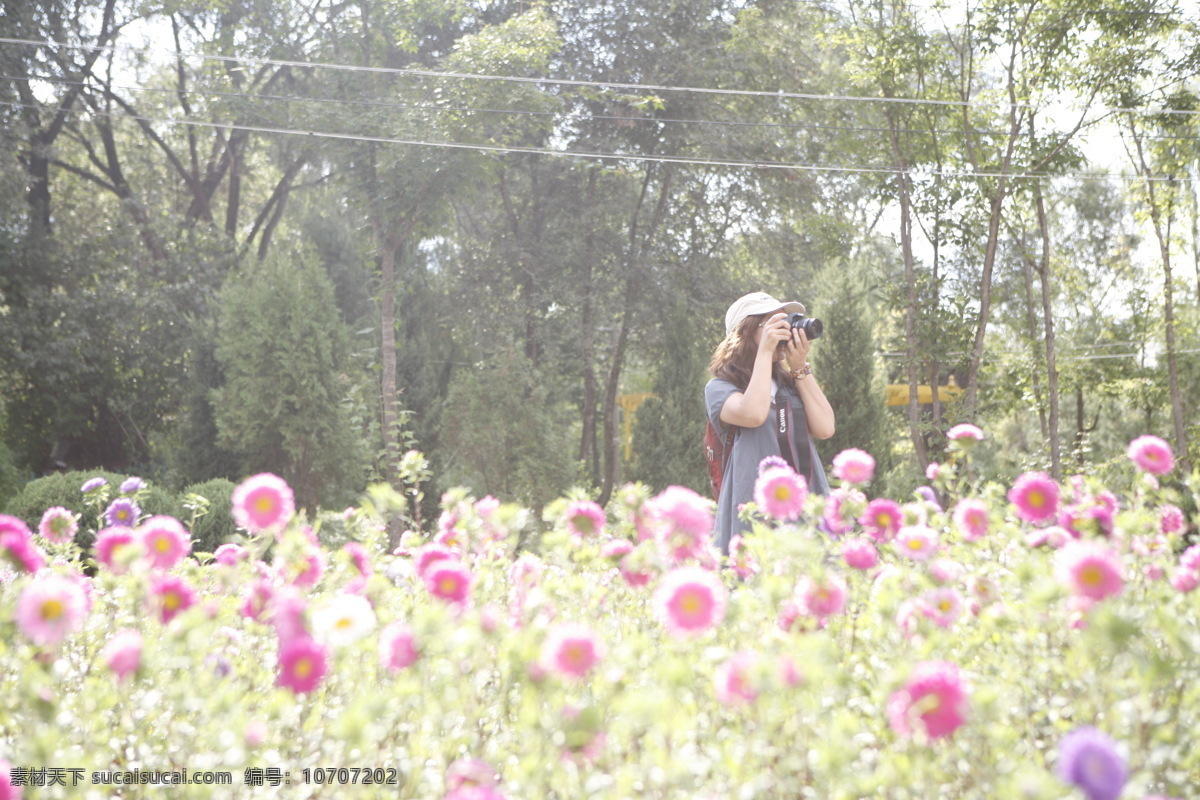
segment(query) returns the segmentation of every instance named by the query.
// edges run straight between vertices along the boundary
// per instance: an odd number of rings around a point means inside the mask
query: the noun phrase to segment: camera
[[[823,330],[823,325],[820,319],[808,317],[801,313],[790,313],[787,317],[787,322],[791,328],[803,330],[808,340],[812,340],[821,337]]]

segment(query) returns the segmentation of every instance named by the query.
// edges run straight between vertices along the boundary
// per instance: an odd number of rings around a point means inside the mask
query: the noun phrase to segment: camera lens
[[[813,318],[809,318],[799,313],[790,313],[787,318],[789,325],[793,328],[798,328],[803,330],[809,340],[819,338],[823,332],[823,325],[820,319]]]

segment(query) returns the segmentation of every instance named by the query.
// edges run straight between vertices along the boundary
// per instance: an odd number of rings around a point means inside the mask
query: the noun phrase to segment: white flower
[[[315,635],[329,645],[340,647],[358,640],[372,631],[376,623],[376,616],[369,602],[363,597],[353,594],[340,594],[312,613],[312,622]]]

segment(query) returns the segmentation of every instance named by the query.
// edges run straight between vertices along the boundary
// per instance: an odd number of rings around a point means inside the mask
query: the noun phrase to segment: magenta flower
[[[712,503],[692,490],[681,486],[671,485],[648,501],[645,506],[647,520],[661,552],[673,563],[678,564],[686,560],[700,557],[711,538],[713,529]]]
[[[868,534],[874,539],[881,542],[891,540],[896,535],[900,528],[903,520],[903,510],[897,502],[884,498],[877,498],[868,503],[865,510],[858,520]]]
[[[113,635],[101,652],[100,658],[108,669],[114,673],[120,682],[124,682],[128,676],[137,672],[141,667],[141,661],[144,642],[142,634],[134,629],[125,629]]]
[[[442,559],[433,563],[423,575],[425,585],[430,594],[448,603],[459,605],[464,604],[470,595],[471,576],[467,568],[455,559]]]
[[[104,512],[105,521],[109,527],[127,527],[131,528],[135,526],[141,511],[137,504],[133,500],[126,498],[119,498],[112,501]]]
[[[771,519],[789,521],[798,519],[802,512],[804,503],[808,495],[808,487],[804,478],[789,468],[776,468],[767,469],[760,475],[755,484],[755,500],[760,510]]]
[[[989,528],[989,510],[987,505],[984,501],[975,499],[962,499],[955,505],[952,515],[955,526],[960,533],[964,541],[978,541],[987,535]]]
[[[170,569],[179,563],[191,550],[192,544],[190,536],[181,523],[172,517],[163,515],[149,518],[137,529],[136,534],[139,538],[143,549],[153,566],[160,569]]]
[[[1036,524],[1053,521],[1057,514],[1059,499],[1059,486],[1049,476],[1041,472],[1027,472],[1018,477],[1007,494],[1008,500],[1016,506],[1018,517],[1027,522]]]
[[[558,624],[551,630],[544,643],[541,658],[544,668],[569,679],[582,679],[604,658],[604,648],[592,630],[586,625],[574,623]]]
[[[1169,580],[1172,587],[1177,591],[1184,594],[1194,591],[1200,584],[1200,571],[1184,568],[1180,568],[1173,573]]]
[[[196,603],[197,595],[194,589],[182,578],[177,576],[159,574],[151,577],[149,591],[148,604],[163,624],[169,623],[173,618]]]
[[[876,464],[875,459],[868,453],[858,448],[851,448],[842,451],[834,457],[832,464],[834,477],[842,481],[857,485],[862,485],[870,482],[873,477]]]
[[[950,628],[961,617],[963,610],[963,600],[960,594],[953,588],[946,587],[930,590],[922,596],[919,606],[921,613],[939,627],[944,628]]]
[[[236,487],[232,495],[232,511],[236,525],[252,533],[257,533],[280,530],[291,518],[295,511],[293,491],[283,479],[271,473],[261,473],[248,478]]]
[[[371,575],[373,570],[367,552],[361,543],[354,541],[350,541],[343,545],[342,550],[348,557],[355,570],[362,576],[366,577]]]
[[[866,500],[865,496],[860,490],[846,487],[839,487],[831,491],[826,500],[822,518],[826,529],[831,535],[836,537],[853,530],[855,521],[865,512]]]
[[[247,559],[249,555],[249,551],[244,547],[235,543],[225,543],[216,548],[214,555],[214,560],[218,563],[224,566],[234,566],[240,562]]]
[[[1159,529],[1162,533],[1167,535],[1182,531],[1185,526],[1185,518],[1183,512],[1179,507],[1172,504],[1163,504],[1159,510]]]
[[[1179,563],[1181,567],[1195,571],[1200,570],[1200,544],[1190,545],[1180,556]]]
[[[294,640],[312,638],[307,623],[307,602],[296,588],[289,586],[277,588],[271,595],[270,610],[271,623],[282,648]]]
[[[270,582],[263,578],[259,578],[248,588],[242,596],[242,604],[240,610],[242,615],[257,622],[265,622],[267,608],[274,595],[274,590]]]
[[[49,542],[60,544],[66,543],[73,540],[78,530],[78,516],[66,508],[57,506],[47,509],[44,513],[39,523],[38,530],[41,536]]]
[[[56,645],[82,626],[87,612],[87,600],[82,588],[75,580],[56,574],[44,574],[36,577],[24,587],[17,600],[15,616],[17,625],[23,635],[36,645],[43,646]]]
[[[32,574],[37,572],[45,566],[45,557],[33,541],[32,534],[27,525],[21,519],[8,515],[0,515],[0,556],[9,562],[18,571]]]
[[[927,561],[938,548],[938,537],[936,532],[926,525],[912,525],[901,528],[893,542],[893,546],[899,554],[917,561]]]
[[[717,575],[698,567],[685,566],[677,568],[666,574],[654,594],[653,603],[655,614],[671,634],[678,637],[696,635],[720,624],[724,619],[728,598],[728,591]]]
[[[922,730],[931,740],[950,736],[966,721],[968,690],[956,664],[943,661],[917,663],[904,687],[891,695],[887,705],[890,726],[899,736],[910,736]]]
[[[412,665],[419,658],[419,650],[416,644],[414,632],[410,626],[401,622],[393,622],[384,628],[380,633],[378,649],[380,665],[391,672],[397,672]]]
[[[1068,542],[1056,555],[1059,578],[1075,595],[1087,597],[1092,600],[1100,600],[1121,592],[1124,584],[1120,557],[1103,543],[1089,540]]]
[[[595,502],[588,500],[576,500],[569,503],[564,514],[564,518],[567,529],[575,539],[586,539],[600,535],[606,523],[606,516],[604,510]]]
[[[423,577],[430,566],[443,559],[458,561],[458,553],[443,544],[431,543],[420,548],[416,553],[414,559],[414,568],[418,576]]]
[[[1127,450],[1127,455],[1135,464],[1142,471],[1158,476],[1170,473],[1174,468],[1174,458],[1172,450],[1169,444],[1161,438],[1150,435],[1143,435],[1131,441]]]
[[[879,555],[874,543],[867,539],[859,538],[849,538],[842,543],[841,554],[846,564],[852,568],[865,571],[874,568],[879,562]]]
[[[983,440],[984,434],[982,430],[976,425],[969,423],[961,423],[950,428],[946,434],[948,439],[961,445],[968,445]]]
[[[114,574],[123,574],[127,569],[131,560],[135,553],[141,553],[140,544],[131,528],[104,528],[96,534],[93,547],[95,560]]]
[[[279,670],[277,678],[277,685],[289,689],[296,694],[307,693],[318,687],[328,670],[328,662],[325,648],[310,637],[301,636],[281,645],[279,656]]]
[[[798,605],[803,612],[817,619],[822,626],[828,618],[843,611],[846,603],[847,587],[843,579],[836,574],[830,573],[820,580],[816,580],[808,576],[801,576],[795,589],[795,596]]]
[[[760,661],[758,654],[752,651],[742,651],[735,654],[718,666],[714,674],[716,696],[719,702],[727,706],[736,706],[752,703],[757,699],[759,692],[756,672]]]
[[[14,785],[12,777],[12,765],[6,760],[0,757],[0,800],[20,800],[22,795],[24,782],[19,785]]]

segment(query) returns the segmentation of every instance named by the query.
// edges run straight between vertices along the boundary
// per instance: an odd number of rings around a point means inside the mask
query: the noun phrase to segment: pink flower
[[[632,542],[627,539],[612,539],[604,543],[601,549],[601,554],[604,558],[619,562],[624,556],[633,551],[634,547]]]
[[[978,541],[987,535],[989,527],[989,510],[987,505],[984,501],[975,499],[963,499],[956,504],[952,513],[952,517],[955,525],[965,541]]]
[[[781,602],[777,616],[777,625],[781,631],[790,632],[803,614],[800,605],[793,599],[786,599]]]
[[[470,594],[471,576],[466,567],[456,560],[442,559],[437,561],[427,569],[423,577],[426,588],[434,596],[446,602],[459,605],[464,604]]]
[[[805,613],[816,618],[821,625],[830,617],[842,612],[845,606],[847,594],[847,587],[841,576],[831,573],[819,581],[807,576],[801,577],[796,586],[795,594],[798,605]]]
[[[588,500],[576,500],[569,503],[564,514],[567,529],[576,539],[587,539],[600,535],[606,523],[606,516],[604,510],[595,502]]]
[[[175,616],[195,604],[197,597],[195,590],[182,578],[177,576],[160,574],[151,576],[148,602],[163,624],[169,623]]]
[[[950,428],[947,432],[947,438],[952,441],[962,444],[971,444],[975,442],[982,441],[984,437],[983,431],[976,425],[969,423],[961,423]]]
[[[727,706],[734,706],[753,703],[759,694],[756,677],[757,668],[760,660],[757,653],[750,651],[743,651],[735,654],[718,666],[714,674],[715,689],[718,701]]]
[[[465,786],[452,790],[445,795],[441,800],[507,800],[506,796],[496,788],[491,786]]]
[[[744,539],[740,534],[732,537],[729,544],[729,552],[728,563],[740,579],[745,580],[758,572],[758,565],[746,548]]]
[[[839,536],[852,530],[855,522],[865,511],[866,501],[865,495],[857,489],[840,487],[831,491],[827,498],[823,513],[823,519],[825,526],[832,536]]]
[[[49,542],[60,544],[66,543],[73,540],[78,530],[78,516],[66,508],[56,506],[46,510],[41,519],[38,528],[40,535]]]
[[[946,584],[956,582],[962,577],[965,572],[965,568],[957,562],[943,558],[938,558],[929,563],[928,570],[931,577],[934,581],[940,584]]]
[[[879,561],[878,551],[873,543],[869,540],[861,538],[850,538],[843,542],[841,548],[841,554],[847,565],[858,570],[868,570],[876,566]]]
[[[544,643],[541,658],[543,664],[548,671],[555,672],[568,679],[582,679],[594,668],[604,656],[603,646],[590,628],[583,624],[568,623],[558,625],[551,630]]]
[[[225,543],[216,548],[214,555],[214,560],[218,563],[224,566],[234,566],[238,563],[248,558],[249,554],[248,550],[244,547],[235,543]]]
[[[122,574],[126,571],[134,553],[141,553],[140,546],[132,529],[120,527],[103,529],[96,534],[93,547],[96,561],[104,566],[114,574]]]
[[[1057,567],[1060,579],[1076,595],[1098,600],[1120,593],[1124,583],[1119,556],[1099,541],[1069,541],[1057,554]]]
[[[306,618],[307,602],[296,588],[289,586],[283,586],[272,592],[270,610],[271,623],[274,628],[281,647],[296,639],[311,637]]]
[[[82,626],[86,615],[87,601],[83,590],[75,580],[53,573],[37,576],[24,587],[17,600],[15,617],[18,627],[24,636],[36,645],[43,646],[56,645]]]
[[[756,481],[755,490],[755,500],[761,510],[770,518],[777,520],[791,521],[799,518],[808,494],[808,487],[804,478],[789,468],[772,467],[763,472]]]
[[[635,550],[621,558],[618,568],[621,576],[630,587],[639,588],[647,585],[654,576],[654,571],[645,563],[647,559]]]
[[[421,547],[416,553],[414,560],[414,566],[418,576],[423,577],[431,565],[440,560],[446,559],[451,560],[458,560],[458,555],[455,551],[444,545],[433,543]]]
[[[884,498],[877,498],[868,503],[864,512],[858,520],[869,535],[877,541],[890,541],[900,529],[903,518],[903,511],[898,503],[892,500]]]
[[[271,473],[261,473],[247,479],[237,486],[232,495],[232,512],[237,526],[253,533],[280,530],[288,522],[295,512],[293,491],[284,480]]]
[[[300,694],[309,692],[316,688],[327,673],[328,665],[325,647],[309,637],[298,637],[281,646],[279,657],[279,671],[276,685],[290,689],[293,693]]]
[[[910,736],[922,730],[931,740],[950,736],[965,722],[968,692],[957,666],[951,662],[931,661],[918,663],[913,669],[905,686],[891,695],[887,707],[891,727],[899,736]]]
[[[360,575],[365,577],[372,574],[372,567],[367,552],[361,543],[354,541],[350,541],[343,545],[342,550],[348,557],[351,564]]]
[[[1042,523],[1054,520],[1058,509],[1059,495],[1058,485],[1047,474],[1040,472],[1027,472],[1019,477],[1009,491],[1007,497],[1017,508],[1017,516],[1029,523]]]
[[[698,558],[711,538],[714,524],[710,501],[688,488],[672,484],[645,504],[646,516],[660,549],[671,562],[678,564],[688,559]]]
[[[665,575],[655,593],[653,603],[656,615],[672,635],[679,636],[696,635],[720,624],[724,618],[728,597],[728,591],[717,575],[698,567],[678,567]]]
[[[1189,593],[1195,590],[1200,584],[1200,571],[1183,568],[1180,568],[1171,575],[1170,582],[1171,586],[1181,593]]]
[[[1170,445],[1161,438],[1150,435],[1143,435],[1131,441],[1127,450],[1127,454],[1137,467],[1143,471],[1157,476],[1166,475],[1174,469],[1174,457]]]
[[[34,544],[31,531],[21,519],[8,515],[0,515],[0,556],[10,562],[18,572],[35,573],[45,566],[45,558],[40,549]]]
[[[950,628],[960,617],[963,610],[963,601],[961,596],[954,588],[939,588],[928,591],[923,595],[919,606],[921,613],[942,628]]]
[[[1045,528],[1034,529],[1026,534],[1026,543],[1032,548],[1046,546],[1056,549],[1063,547],[1067,542],[1075,540],[1072,534],[1066,529],[1056,525],[1052,525]]]
[[[13,783],[11,774],[13,767],[7,760],[0,758],[0,800],[20,800],[22,795],[24,782],[19,785]]]
[[[100,654],[101,659],[109,670],[116,674],[119,681],[123,682],[127,677],[140,669],[144,641],[141,633],[133,629],[125,629],[113,635]]]
[[[914,525],[901,528],[892,544],[897,552],[906,557],[919,561],[926,561],[938,549],[938,540],[937,533],[926,525]]]
[[[941,465],[936,462],[930,462],[925,469],[925,475],[927,479],[932,482],[937,480],[941,473]]]
[[[191,538],[180,522],[169,516],[155,516],[148,519],[137,529],[136,534],[140,540],[143,549],[153,566],[160,569],[170,569],[180,562],[191,550]]]
[[[465,787],[494,787],[499,785],[499,776],[493,766],[485,761],[475,758],[460,758],[449,765],[446,772],[446,786],[452,791]]]
[[[866,484],[872,479],[876,464],[875,459],[868,453],[858,448],[850,448],[843,451],[834,457],[832,464],[834,476],[838,479],[856,485]]]
[[[242,615],[258,622],[265,622],[265,615],[268,605],[273,598],[274,590],[271,584],[265,578],[258,578],[245,592],[242,597],[243,602],[240,610]]]
[[[1185,518],[1183,512],[1179,507],[1172,504],[1163,504],[1159,510],[1159,529],[1164,534],[1171,534],[1183,530],[1185,523]]]
[[[1200,571],[1200,544],[1190,545],[1180,556],[1179,563],[1181,567],[1195,571]]]
[[[410,626],[401,622],[393,622],[384,628],[380,633],[378,649],[380,665],[391,672],[397,672],[412,665],[419,658],[419,650],[416,644],[414,632]]]

